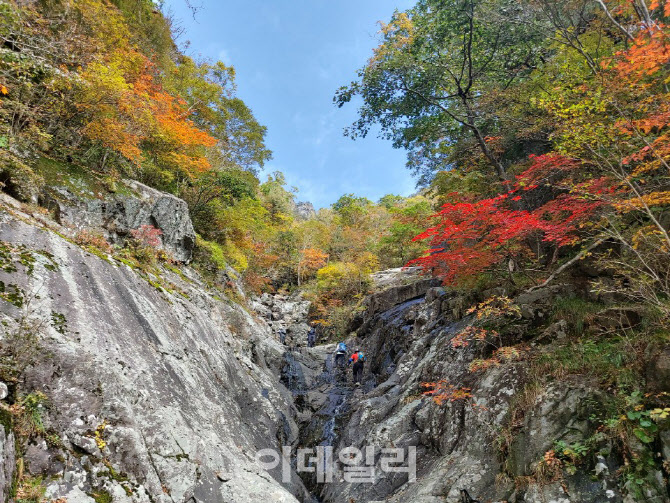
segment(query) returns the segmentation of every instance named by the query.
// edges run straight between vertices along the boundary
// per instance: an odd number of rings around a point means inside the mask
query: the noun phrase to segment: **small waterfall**
[[[336,419],[348,409],[348,400],[352,392],[351,388],[346,384],[346,373],[344,379],[337,375],[340,372],[346,372],[335,367],[333,354],[326,358],[324,373],[331,385],[326,405],[316,414],[328,419],[324,422],[322,439],[319,446],[335,446],[338,436],[336,432]]]

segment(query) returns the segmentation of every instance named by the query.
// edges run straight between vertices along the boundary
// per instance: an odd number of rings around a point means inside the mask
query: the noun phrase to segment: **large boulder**
[[[195,245],[195,233],[186,202],[176,196],[162,192],[135,181],[127,180],[115,192],[101,193],[73,193],[71,188],[59,186],[45,188],[41,198],[42,204],[51,209],[58,223],[78,230],[99,231],[113,244],[123,244],[132,231],[143,226],[151,226],[161,230],[161,245],[175,260],[188,263],[191,259]]]

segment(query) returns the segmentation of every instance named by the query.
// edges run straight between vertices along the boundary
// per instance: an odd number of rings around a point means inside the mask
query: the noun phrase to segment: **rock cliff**
[[[596,419],[608,402],[596,379],[580,378],[540,381],[527,361],[510,361],[478,373],[470,370],[472,361],[481,356],[481,348],[452,346],[452,339],[474,320],[463,309],[476,299],[435,287],[423,279],[406,284],[406,280],[387,282],[384,290],[368,298],[358,331],[347,342],[363,349],[368,358],[364,386],[352,387],[351,378],[332,369],[331,353],[324,351],[325,371],[321,379],[307,380],[302,409],[310,420],[301,429],[303,446],[331,445],[336,453],[346,448],[371,449],[375,453],[371,463],[377,477],[370,483],[346,481],[341,463],[332,483],[318,485],[306,478],[307,485],[327,503],[370,502],[423,503],[488,501],[536,503],[669,501],[664,472],[657,465],[648,471],[644,493],[635,495],[629,488],[622,492],[619,476],[626,468],[613,439],[606,439]],[[522,336],[528,338],[533,324],[544,323],[553,298],[572,289],[567,285],[559,285],[527,294],[516,300],[523,305]],[[585,456],[583,460],[560,476],[551,470],[545,456],[562,444],[567,449],[597,445],[592,458]],[[416,482],[409,481],[409,473],[391,473],[383,468],[382,448],[417,449]],[[437,403],[423,393],[422,383],[443,380],[466,392],[464,398]],[[543,328],[534,344],[549,346],[565,337],[565,321]],[[668,452],[659,455],[668,464]],[[638,442],[638,457],[645,451]]]
[[[16,207],[6,206],[0,214],[0,240],[4,243],[2,288],[23,292],[24,302],[2,302],[3,345],[16,343],[13,338],[27,322],[39,335],[40,340],[35,359],[18,381],[10,384],[10,400],[18,393],[39,392],[47,396],[42,416],[45,434],[21,453],[27,474],[49,477],[46,498],[85,503],[104,493],[115,501],[170,502],[197,501],[244,502],[305,500],[305,490],[297,477],[283,488],[279,472],[267,473],[253,461],[257,450],[295,444],[299,435],[292,398],[279,379],[284,350],[273,339],[268,326],[234,303],[211,294],[188,268],[179,274],[166,270],[153,282],[121,262],[88,253],[59,234],[40,225]],[[7,495],[14,456],[12,434],[0,427],[0,493]],[[22,253],[24,266],[20,262],[12,263],[13,253]]]

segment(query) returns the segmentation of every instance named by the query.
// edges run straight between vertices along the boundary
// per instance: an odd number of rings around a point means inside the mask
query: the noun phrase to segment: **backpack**
[[[337,351],[340,352],[346,352],[347,347],[345,343],[344,342],[340,342],[337,347]]]
[[[366,357],[364,356],[363,352],[359,352],[358,355],[358,361],[364,362],[366,361]]]

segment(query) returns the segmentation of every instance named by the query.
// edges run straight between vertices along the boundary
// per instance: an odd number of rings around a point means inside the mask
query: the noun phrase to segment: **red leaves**
[[[518,209],[518,202],[522,200],[522,190],[532,190],[543,184],[565,177],[566,173],[579,173],[580,163],[576,160],[554,154],[532,157],[532,166],[518,177],[513,189],[506,194],[474,202],[446,203],[435,217],[437,223],[413,239],[418,240],[428,240],[431,248],[425,256],[412,261],[407,265],[418,265],[442,278],[447,285],[479,274],[507,258],[520,258],[531,253],[526,243],[529,237],[536,236],[559,247],[574,244],[580,237],[578,232],[604,203],[599,194],[609,191],[609,181],[604,179],[580,183],[570,182],[571,191],[561,194],[535,210]]]
[[[161,230],[151,225],[143,225],[138,228],[130,231],[132,237],[140,243],[144,245],[152,248],[156,248],[161,245],[161,240],[160,236],[164,233]]]
[[[580,168],[580,161],[554,153],[537,156],[531,154],[528,158],[532,161],[532,165],[523,173],[517,177],[517,188],[523,188],[526,190],[531,190],[542,183],[551,183],[552,179],[555,179],[557,175],[562,175]]]
[[[444,277],[445,283],[454,283],[456,276],[463,277],[479,273],[501,259],[505,252],[501,249],[511,240],[527,236],[541,226],[538,217],[526,211],[506,208],[508,202],[506,196],[500,196],[495,198],[487,199],[473,203],[463,203],[445,204],[437,217],[438,223],[414,239],[429,239],[432,249],[430,254],[410,262],[410,265],[418,265],[431,270]]]

